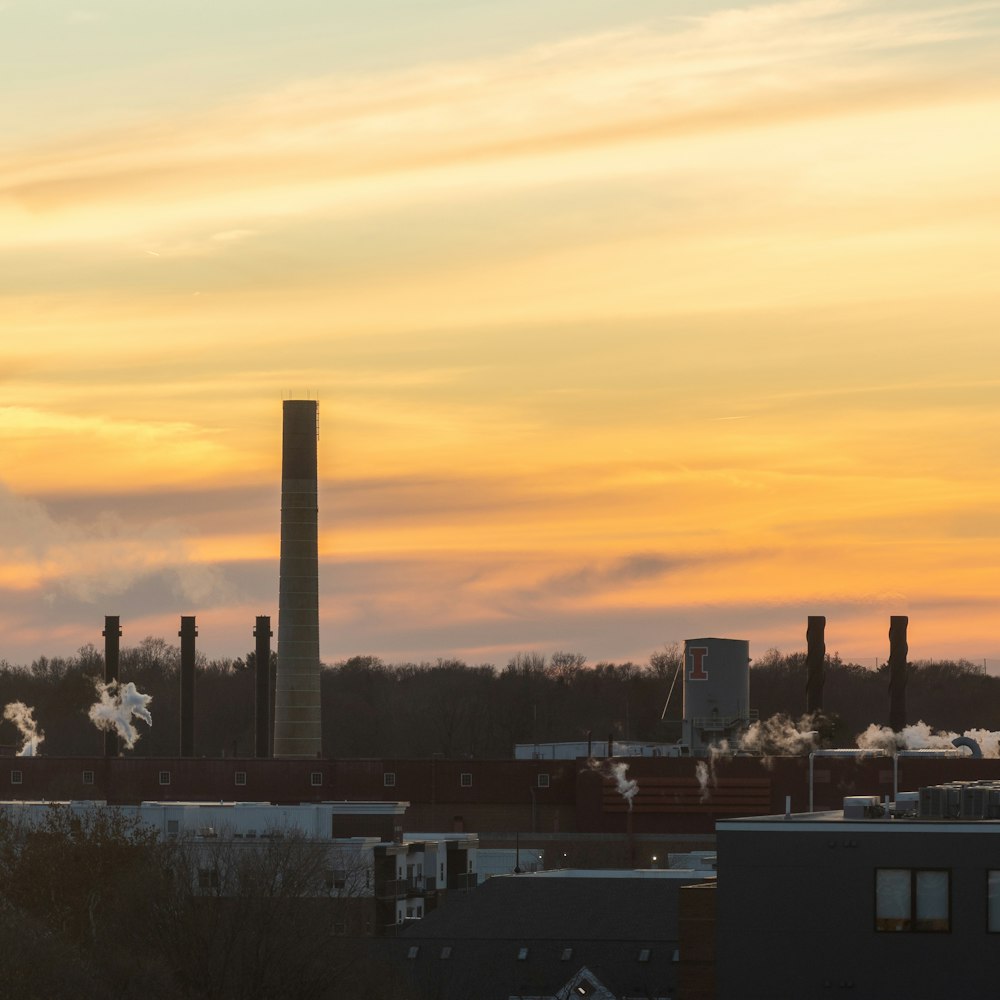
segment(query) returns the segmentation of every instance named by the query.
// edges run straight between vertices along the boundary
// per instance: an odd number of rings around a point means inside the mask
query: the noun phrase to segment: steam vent
[[[277,669],[275,694],[273,756],[278,757],[315,757],[321,754],[321,725],[318,588],[317,477],[317,402],[310,400],[291,400],[283,403],[283,430]]]

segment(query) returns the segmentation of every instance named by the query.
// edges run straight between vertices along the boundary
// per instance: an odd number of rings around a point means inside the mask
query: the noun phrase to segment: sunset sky
[[[805,649],[806,615],[826,614],[828,650],[867,663],[887,658],[889,615],[909,614],[910,658],[1000,658],[1000,2],[839,0],[730,4],[704,0],[212,0],[0,0],[0,657],[16,663],[100,643],[104,614],[121,614],[126,645],[157,634],[175,643],[179,614],[197,614],[203,653],[232,657],[251,650],[254,615],[277,613],[281,399],[320,399],[321,650],[327,662],[370,652],[393,662],[455,656],[502,665],[514,651],[574,651],[596,660],[643,660],[669,642],[710,635],[749,639],[752,652]]]

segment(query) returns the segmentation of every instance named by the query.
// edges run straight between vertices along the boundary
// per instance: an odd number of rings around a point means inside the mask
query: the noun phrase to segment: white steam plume
[[[27,757],[38,755],[38,746],[44,739],[44,734],[38,727],[33,717],[33,709],[22,702],[18,701],[6,705],[4,711],[4,718],[12,722],[17,726],[23,741],[22,746],[17,756]]]
[[[955,749],[952,741],[961,735],[971,738],[979,744],[984,757],[993,758],[1000,758],[1000,732],[981,729],[970,729],[961,734],[953,732],[936,731],[921,720],[897,732],[888,727],[872,724],[862,733],[857,736],[856,743],[860,749],[883,749],[891,753],[900,750],[931,749]]]
[[[741,751],[769,756],[786,755],[801,755],[816,749],[816,720],[813,714],[804,715],[794,722],[789,716],[779,713],[766,719],[753,723],[739,739],[737,749]]]
[[[703,803],[707,801],[710,795],[709,789],[710,773],[709,768],[704,761],[700,761],[696,764],[695,773],[700,789],[699,803]]]
[[[602,775],[611,778],[615,781],[617,791],[627,802],[630,813],[633,807],[633,801],[639,790],[637,780],[627,778],[628,764],[623,762],[613,763],[609,761],[599,762],[595,760],[589,760],[588,766]]]
[[[127,749],[132,749],[140,736],[132,721],[133,717],[139,718],[151,726],[152,718],[147,706],[152,701],[152,696],[139,693],[132,681],[125,684],[113,681],[107,684],[97,681],[95,685],[99,699],[89,710],[89,717],[99,729],[109,731],[115,730],[124,741]]]

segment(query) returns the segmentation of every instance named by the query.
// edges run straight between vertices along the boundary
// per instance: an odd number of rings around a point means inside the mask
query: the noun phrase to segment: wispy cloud
[[[0,542],[0,583],[7,589],[59,593],[90,603],[102,598],[121,594],[143,577],[164,571],[170,575],[177,596],[187,601],[205,603],[225,597],[229,587],[215,568],[190,560],[190,546],[177,520],[153,521],[140,526],[128,525],[112,512],[106,512],[89,521],[55,519],[41,503],[16,496],[0,486],[0,521],[6,526]]]
[[[981,88],[993,73],[981,60],[996,35],[995,2],[916,8],[808,0],[649,24],[475,62],[435,65],[384,76],[306,80],[238,104],[204,112],[200,118],[160,122],[121,133],[76,137],[70,145],[9,155],[0,164],[0,193],[6,201],[6,242],[183,228],[197,219],[257,218],[322,210],[346,212],[442,196],[462,177],[471,191],[636,170],[628,156],[608,158],[608,152],[706,132],[741,131],[779,122],[939,101],[951,92]],[[933,56],[937,48],[968,45],[972,53],[956,77],[954,64],[943,76]],[[129,206],[130,211],[107,216],[107,205]],[[73,223],[82,211],[86,227]]]

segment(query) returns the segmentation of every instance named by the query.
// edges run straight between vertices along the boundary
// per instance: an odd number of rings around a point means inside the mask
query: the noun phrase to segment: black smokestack
[[[255,757],[266,758],[270,756],[270,658],[271,648],[270,639],[272,635],[269,616],[257,616],[254,634],[256,639],[255,662]]]
[[[906,725],[905,691],[907,680],[908,665],[907,661],[908,653],[907,632],[908,616],[891,616],[889,634],[890,650],[888,663],[890,676],[889,691],[890,696],[889,725],[893,731],[900,732]]]
[[[120,639],[122,632],[120,625],[120,616],[105,616],[105,627],[102,633],[105,640],[104,665],[104,683],[108,685],[119,681],[120,649]],[[119,736],[116,730],[105,731],[105,757],[115,757],[119,755]]]
[[[822,711],[822,700],[825,677],[825,630],[826,620],[825,616],[808,616],[806,637],[807,641],[806,667],[807,673],[806,700],[806,712],[810,714]]]
[[[320,662],[319,656],[317,463],[317,402],[310,400],[284,401],[283,422],[281,532],[279,586],[278,657],[274,710],[274,738],[273,753],[275,757],[315,757],[321,754]]]
[[[195,640],[197,636],[196,620],[194,616],[182,616],[179,636],[181,640],[180,688],[180,757],[194,757],[194,721],[195,703],[194,690],[196,647]]]

